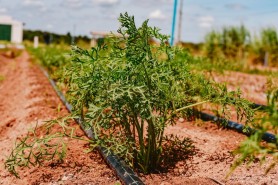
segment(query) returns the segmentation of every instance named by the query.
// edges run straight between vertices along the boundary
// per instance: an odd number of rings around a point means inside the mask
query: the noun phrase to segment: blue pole
[[[175,30],[176,19],[177,5],[177,1],[179,0],[174,0],[174,8],[173,15],[172,26],[171,41],[170,42],[171,46],[173,46]]]

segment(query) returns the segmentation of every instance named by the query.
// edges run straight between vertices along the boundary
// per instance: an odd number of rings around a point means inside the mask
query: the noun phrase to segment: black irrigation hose
[[[98,150],[106,162],[116,173],[116,174],[121,181],[122,182],[127,185],[144,185],[143,181],[139,178],[137,174],[121,159],[117,156],[113,154],[108,152],[105,148],[101,147],[97,147]],[[48,73],[42,67],[41,69],[50,82],[52,86],[61,100],[65,105],[67,109],[71,112],[72,110],[72,106],[67,101],[65,97],[61,91],[58,88],[56,84],[50,77]],[[85,128],[83,124],[81,119],[76,119],[76,120],[86,134],[90,139],[94,139],[94,135],[92,129],[89,130]]]
[[[235,130],[238,132],[245,134],[245,135],[249,135],[256,132],[256,130],[249,127],[244,127],[244,125],[229,120],[226,126],[227,128]],[[223,121],[223,119],[213,115],[207,113],[201,112],[199,112],[199,115],[202,120],[207,121]],[[267,142],[272,143],[277,143],[277,140],[275,135],[267,132],[263,134],[262,139]]]
[[[254,103],[250,106],[254,109],[264,110],[268,108],[267,107],[266,105],[256,104],[258,103]]]
[[[116,156],[110,153],[108,153],[106,149],[101,147],[98,147],[98,149],[101,154],[111,168],[114,169],[117,175],[124,184],[135,185],[142,185],[144,184],[140,178],[136,175],[130,167],[125,164],[123,160],[120,159]],[[228,120],[226,127],[230,129],[236,130],[237,132],[245,134],[245,135],[249,135],[255,132],[256,132],[256,130],[249,127],[245,129],[244,125]],[[72,106],[68,103],[65,97],[61,91],[57,87],[55,82],[50,78],[48,73],[43,69],[41,67],[41,69],[45,75],[49,80],[52,86],[55,90],[57,94],[70,112],[72,110]],[[213,115],[206,113],[202,112],[199,112],[199,115],[202,120],[207,121],[223,121],[223,119]],[[277,140],[275,135],[267,132],[263,134],[262,139],[267,142],[272,143],[277,143]],[[93,131],[91,130],[86,130],[80,119],[76,120],[90,139],[94,139]],[[257,108],[261,110],[267,108],[267,106],[254,103],[252,107],[253,108]]]

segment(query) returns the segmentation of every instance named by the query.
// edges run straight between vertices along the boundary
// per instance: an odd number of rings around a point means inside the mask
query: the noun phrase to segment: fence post
[[[34,48],[38,48],[39,44],[39,38],[40,37],[36,36],[34,38]]]
[[[267,67],[268,65],[269,54],[266,50],[264,60],[264,66]]]

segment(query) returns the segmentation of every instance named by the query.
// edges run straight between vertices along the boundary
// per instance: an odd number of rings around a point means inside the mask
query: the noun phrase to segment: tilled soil
[[[214,123],[197,121],[193,122],[182,121],[177,123],[177,125],[167,128],[166,134],[176,134],[181,138],[187,137],[191,139],[196,148],[196,153],[193,157],[185,161],[178,162],[174,169],[170,169],[168,173],[154,174],[142,177],[146,180],[147,184],[162,184],[166,185],[175,184],[204,185],[202,184],[211,185],[217,184],[236,185],[278,185],[278,167],[271,170],[268,175],[263,174],[267,168],[267,165],[271,165],[271,158],[267,159],[265,164],[261,165],[257,162],[253,164],[247,169],[246,166],[241,166],[236,169],[232,175],[227,178],[225,178],[230,171],[230,168],[235,158],[232,153],[246,137],[246,136],[233,131],[219,128]]]
[[[214,81],[220,83],[224,83],[226,84],[229,91],[236,91],[239,87],[242,92],[243,97],[255,103],[266,105],[267,95],[266,96],[267,88],[267,82],[268,78],[267,76],[252,74],[248,74],[240,72],[236,72],[228,71],[223,74],[219,74],[213,73],[211,77]]]
[[[11,151],[17,138],[25,135],[29,129],[33,127],[37,124],[41,125],[44,121],[57,118],[68,114],[67,110],[62,104],[47,79],[36,65],[34,65],[30,62],[27,52],[23,52],[21,56],[15,59],[5,57],[0,55],[0,75],[5,78],[0,83],[0,149],[1,153],[0,158],[1,162],[0,167],[0,184],[6,185],[13,184],[102,184],[114,184],[118,181],[111,169],[110,170],[97,152],[92,152],[87,154],[83,151],[89,148],[85,142],[74,140],[68,141],[68,154],[64,163],[60,164],[46,163],[39,167],[35,167],[19,169],[20,179],[16,178],[4,169],[4,161]],[[81,135],[84,133],[76,125],[77,131]]]
[[[225,178],[229,172],[230,168],[236,158],[232,153],[246,137],[246,136],[230,130],[223,130],[219,128],[214,124],[209,122],[191,122],[181,121],[176,125],[168,128],[165,134],[176,134],[180,137],[187,137],[192,139],[197,150],[197,154],[185,162],[180,162],[177,164],[175,169],[171,170],[166,174],[154,174],[143,177],[147,179],[148,184],[191,184],[229,184],[233,185],[238,184],[273,184],[278,185],[278,167],[272,169],[270,173],[266,175],[264,173],[269,165],[271,164],[271,157],[267,158],[266,163],[260,166],[259,162],[253,164],[248,168],[245,166],[238,167],[231,176]],[[217,82],[226,84],[229,91],[236,90],[240,88],[242,92],[242,97],[259,104],[266,104],[266,93],[267,89],[266,85],[268,77],[260,75],[252,75],[239,72],[225,72],[224,75],[213,73],[212,79]],[[232,120],[237,121],[235,112],[233,110],[232,115]],[[203,111],[209,111],[208,104],[203,109]]]
[[[10,59],[0,56],[0,75],[4,76],[4,80],[0,84],[0,146],[1,154],[0,158],[1,162],[0,167],[0,184],[114,184],[119,182],[112,171],[107,166],[98,153],[94,152],[86,154],[82,151],[88,148],[85,142],[73,140],[69,140],[68,155],[64,163],[60,164],[54,163],[45,163],[39,167],[32,167],[29,169],[20,169],[20,174],[23,179],[17,179],[4,169],[4,160],[11,150],[17,137],[24,136],[30,128],[37,123],[40,124],[44,121],[68,114],[65,108],[62,104],[47,80],[38,67],[29,62],[29,55],[24,51],[21,56],[15,59]],[[194,143],[196,153],[185,160],[176,163],[174,167],[170,169],[166,172],[148,175],[140,175],[146,184],[162,184],[166,185],[171,184],[233,184],[278,184],[278,168],[272,169],[267,176],[263,175],[267,165],[261,166],[257,163],[252,164],[248,170],[243,166],[239,167],[229,178],[225,178],[234,159],[231,153],[246,137],[231,130],[222,130],[212,123],[199,121],[195,121],[187,122],[180,118],[176,125],[166,129],[166,134],[177,134],[180,138],[185,137],[189,137]],[[77,134],[82,135],[82,131],[79,129]],[[60,111],[57,107],[61,107]]]

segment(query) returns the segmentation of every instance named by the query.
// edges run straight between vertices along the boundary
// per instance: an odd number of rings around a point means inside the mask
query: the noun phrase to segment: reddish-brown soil
[[[41,124],[46,120],[54,119],[60,116],[69,114],[55,93],[47,79],[43,74],[38,67],[34,65],[29,61],[29,57],[27,53],[23,51],[22,55],[15,59],[5,57],[0,55],[0,74],[4,80],[0,81],[0,149],[1,153],[0,158],[1,162],[0,167],[0,184],[6,185],[11,184],[99,184],[114,184],[118,181],[111,169],[110,170],[97,152],[86,154],[83,150],[88,149],[85,142],[70,140],[68,143],[68,154],[64,163],[54,165],[50,163],[46,163],[39,167],[35,167],[19,169],[20,179],[15,178],[4,169],[4,161],[11,151],[17,138],[25,135],[29,129],[33,127],[36,123]],[[77,127],[77,132],[82,135],[83,132]],[[60,105],[60,110],[57,109]]]
[[[267,89],[267,85],[266,85],[268,78],[267,76],[251,74],[249,74],[238,72],[234,72],[228,71],[230,72],[226,72],[223,74],[217,74],[213,73],[212,75],[212,79],[217,82],[227,84],[228,90],[232,90],[235,91],[239,88],[241,89],[243,97],[246,98],[255,103],[262,104],[266,105],[267,96],[266,95]]]
[[[7,172],[4,168],[4,160],[11,150],[17,137],[23,136],[27,133],[28,129],[37,123],[41,125],[44,121],[68,114],[65,108],[61,103],[51,86],[38,67],[29,62],[28,53],[24,52],[21,56],[15,59],[10,59],[0,56],[0,75],[4,76],[4,80],[0,82],[0,146],[1,154],[0,158],[1,162],[0,167],[0,184],[114,184],[119,181],[96,152],[86,154],[82,151],[87,148],[84,142],[73,140],[69,140],[69,148],[68,155],[64,163],[58,164],[45,163],[40,167],[33,167],[29,169],[20,169],[20,174],[23,179],[17,179]],[[143,181],[147,184],[162,184],[166,185],[173,184],[209,184],[278,184],[278,168],[271,170],[269,174],[265,177],[264,172],[269,161],[264,165],[260,166],[258,163],[252,164],[248,170],[243,166],[239,167],[229,178],[225,178],[234,159],[231,153],[246,137],[231,130],[222,130],[212,123],[199,121],[187,122],[180,118],[176,125],[166,129],[166,134],[176,134],[180,137],[187,137],[191,138],[196,149],[196,154],[187,159],[176,163],[174,167],[165,172],[156,174],[146,175],[141,175]],[[61,111],[56,107],[61,106]],[[78,130],[79,135],[83,133]]]
[[[248,169],[244,166],[239,166],[229,178],[225,178],[229,172],[234,160],[234,156],[230,153],[239,146],[240,142],[244,140],[246,136],[233,131],[224,129],[220,129],[213,123],[197,121],[193,122],[181,121],[183,122],[177,122],[177,125],[169,127],[166,131],[166,134],[176,134],[180,137],[187,137],[191,138],[197,150],[194,156],[185,161],[178,162],[175,168],[166,173],[149,175],[144,177],[148,184],[181,184],[188,184],[193,185],[197,184],[202,185],[204,184],[209,185],[218,184],[237,185],[241,184],[243,185],[250,184],[248,185],[278,184],[278,167],[272,170],[268,175],[264,175],[266,168],[270,163],[272,159],[268,158],[266,164],[261,166],[257,163],[252,164]]]

